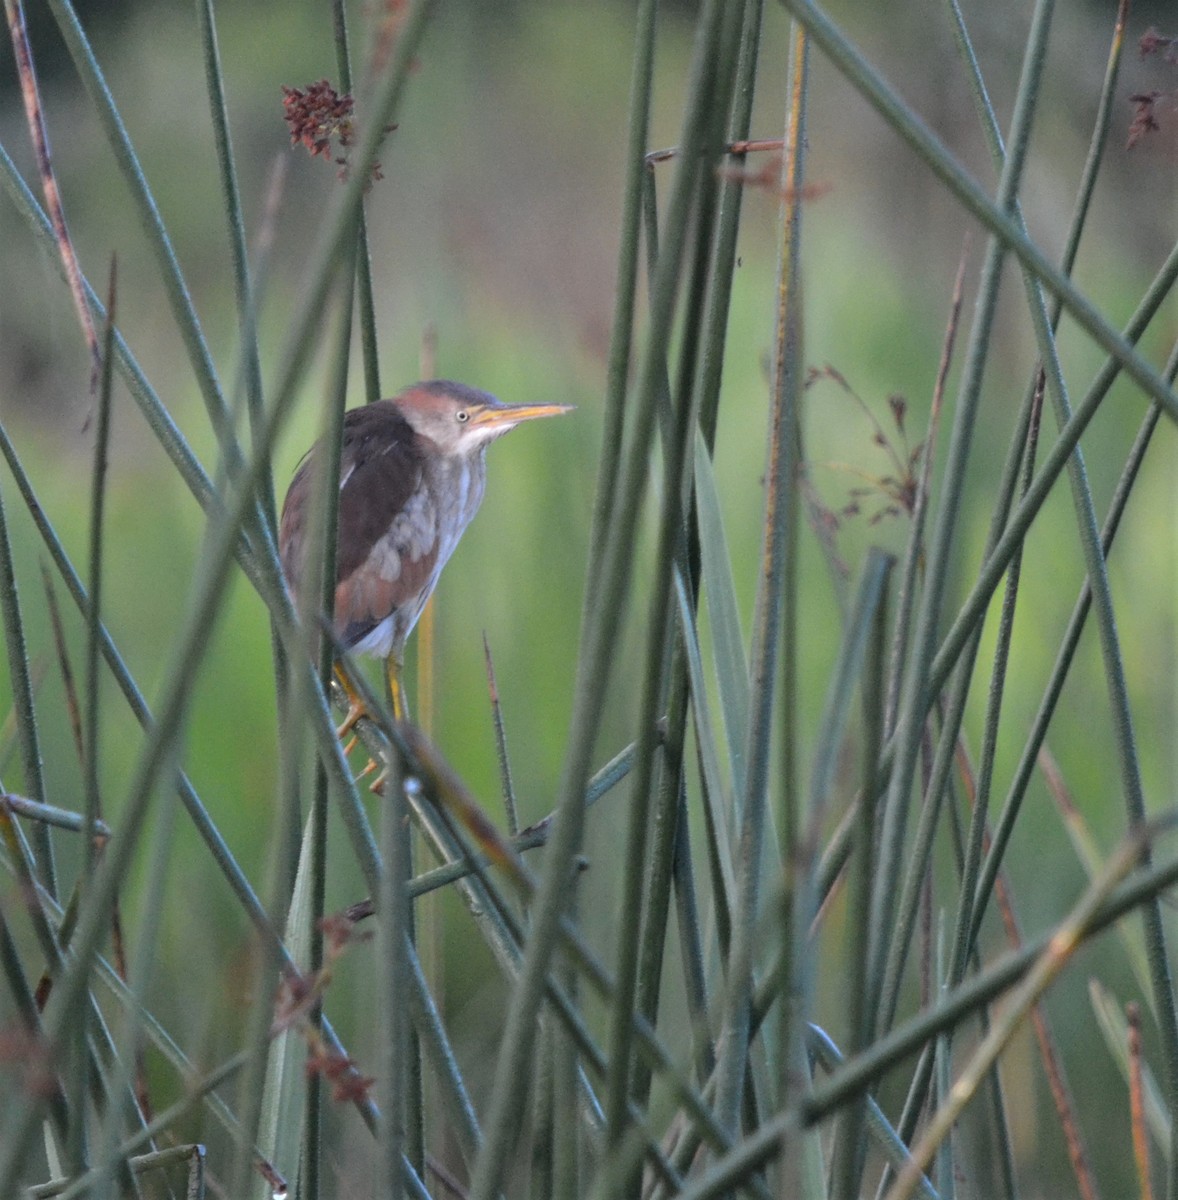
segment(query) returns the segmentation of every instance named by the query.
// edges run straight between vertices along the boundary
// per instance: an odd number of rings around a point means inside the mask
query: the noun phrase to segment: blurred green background
[[[517,401],[553,399],[577,404],[575,417],[519,432],[490,451],[488,498],[438,588],[437,742],[495,817],[501,812],[482,651],[484,631],[493,653],[524,823],[550,810],[569,716],[612,307],[632,24],[629,4],[441,4],[367,202],[385,393],[417,378],[424,331],[437,333],[437,372]],[[836,367],[889,430],[887,396],[904,395],[911,444],[923,437],[955,270],[969,238],[964,331],[984,240],[911,155],[817,55],[810,112],[808,177],[823,190],[804,210],[805,360]],[[193,13],[180,4],[106,5],[87,25],[172,237],[228,391],[240,368],[226,235]],[[224,4],[217,16],[240,181],[255,240],[278,163],[283,172],[261,318],[264,378],[271,381],[309,246],[335,183],[333,168],[288,147],[280,87],[337,77],[326,4]],[[92,429],[85,428],[87,363],[67,293],[6,197],[0,200],[0,409],[51,518],[79,565],[84,564]],[[144,239],[93,114],[46,24],[34,29],[56,169],[81,263],[99,292],[117,254],[119,327],[194,449],[213,472],[216,448]],[[146,694],[152,697],[186,606],[204,519],[123,390],[117,390],[109,514],[107,624]],[[192,780],[250,877],[263,886],[276,782],[274,695],[266,610],[242,579],[206,655],[187,737]],[[1178,779],[1174,432],[1162,428],[1113,556],[1113,580],[1151,804],[1171,804]],[[143,897],[140,878],[127,880],[126,916],[162,901],[167,938],[152,998],[156,1012],[198,1059],[212,1063],[234,1045],[246,998],[236,984],[253,945],[245,922],[183,818],[179,820],[169,895]],[[756,580],[777,234],[775,197],[747,189],[716,462],[747,631]],[[1076,277],[1116,324],[1126,319],[1174,237],[1178,117],[1130,151],[1124,145],[1132,107],[1122,99]],[[1085,151],[1110,32],[1108,5],[1062,5],[1022,203],[1031,232],[1056,252]],[[989,187],[994,179],[941,10],[896,4],[830,7],[960,159]],[[1083,575],[1070,506],[1061,492],[1030,538],[996,790],[1002,796]],[[1098,650],[1087,634],[1050,742],[1076,798],[1106,849],[1124,828]],[[43,666],[38,695],[51,800],[79,808],[80,783],[38,570],[40,546],[4,475],[32,653]],[[468,1068],[491,1059],[502,999],[500,981],[456,904],[438,900],[433,959]],[[890,470],[862,413],[838,385],[821,380],[807,391],[805,437],[810,481],[827,506],[839,510],[861,481],[836,463],[879,477]],[[984,396],[986,416],[973,458],[971,488],[988,498],[1033,361],[1020,281],[1010,272]],[[1031,932],[1078,892],[1083,876],[1040,783],[1008,861],[1023,920]],[[833,589],[811,536],[803,543],[804,731],[816,725],[840,630]],[[590,813],[583,909],[586,927],[609,961],[624,785]],[[1080,1093],[1111,1086],[1115,1072],[1097,1042],[1081,969],[1068,975],[1049,1001]],[[1021,4],[965,6],[999,114],[1008,115],[1027,16]],[[1121,384],[1083,441],[1098,505],[1107,500],[1145,405]],[[680,122],[692,8],[664,13],[651,148],[674,145]],[[1063,1153],[1058,1131],[1035,1120],[1046,1093],[1036,1070],[1007,1081],[1022,1104],[1016,1135],[1031,1188],[1048,1195]],[[640,647],[632,631],[623,637],[598,756],[603,762],[633,738]],[[780,137],[784,101],[787,19],[768,7],[755,132]],[[114,821],[141,739],[112,688],[105,718],[103,775],[106,809]],[[351,1048],[367,1045],[366,949],[348,955],[327,1008]],[[885,502],[868,497],[837,538],[852,577],[869,544],[903,545],[903,518],[867,519]],[[320,425],[324,369],[319,364],[274,464],[278,496]],[[0,136],[31,182],[35,174],[9,56],[0,93]],[[961,522],[958,599],[977,570],[989,510],[981,504]],[[1101,358],[1065,325],[1061,343],[1070,385],[1080,394]],[[1165,65],[1126,54],[1120,95],[1175,84]],[[328,905],[360,899],[348,852],[337,835]],[[1116,1119],[1086,1127],[1099,1163],[1127,1143]],[[838,917],[830,925],[817,1006],[838,983]],[[1144,344],[1158,362],[1178,324],[1173,299]],[[1122,971],[1116,944],[1105,942],[1085,957]],[[968,731],[978,746],[984,690],[978,685]],[[67,611],[67,631],[77,667],[82,623]],[[640,551],[632,595],[635,614],[645,611]],[[1132,18],[1131,43],[1152,19],[1143,5]],[[4,782],[17,786],[9,729]],[[355,7],[353,39],[363,45],[364,11]]]

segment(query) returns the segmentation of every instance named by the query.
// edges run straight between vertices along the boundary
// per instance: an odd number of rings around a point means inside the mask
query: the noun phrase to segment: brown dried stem
[[[1067,1147],[1069,1159],[1077,1182],[1077,1193],[1081,1200],[1097,1200],[1098,1195],[1082,1133],[1076,1117],[1072,1094],[1045,1010],[1041,1004],[1035,1004],[1029,1014],[1054,1104]],[[1008,879],[1004,871],[999,871],[995,881],[995,897],[1009,945],[1015,951],[1022,947],[1023,939]],[[957,759],[965,791],[972,810],[976,795],[976,782],[972,764],[963,740],[958,738]],[[993,844],[988,823],[983,838],[983,852],[988,855]]]
[[[89,390],[91,395],[95,394],[101,369],[101,349],[86,296],[82,273],[66,222],[63,206],[52,164],[47,131],[34,69],[21,0],[4,0],[26,115],[41,180],[46,209],[50,219],[79,322],[90,353],[91,367]]]
[[[1140,1187],[1140,1200],[1152,1200],[1149,1151],[1146,1131],[1143,1086],[1140,1007],[1135,1003],[1129,1003],[1126,1007],[1126,1016],[1128,1024],[1128,1045],[1131,1125],[1133,1149]]]

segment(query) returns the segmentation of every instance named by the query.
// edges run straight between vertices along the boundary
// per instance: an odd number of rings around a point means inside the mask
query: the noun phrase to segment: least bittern
[[[442,570],[484,498],[486,445],[523,421],[569,412],[571,406],[553,403],[506,405],[487,393],[453,382],[437,380],[413,385],[396,396],[345,413],[340,465],[333,632],[343,648],[385,658],[394,718],[402,721],[407,713],[401,676],[403,648],[437,583]],[[297,470],[283,504],[279,537],[280,558],[290,587],[297,594],[305,574],[307,518],[313,484],[316,448],[311,449]],[[343,679],[352,706],[340,731],[341,737],[365,711]]]

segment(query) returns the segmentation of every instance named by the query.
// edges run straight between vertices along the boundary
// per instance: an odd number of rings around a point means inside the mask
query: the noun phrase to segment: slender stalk
[[[4,5],[13,47],[30,136],[34,149],[46,205],[52,220],[54,236],[79,323],[89,351],[91,362],[90,392],[94,394],[102,367],[101,349],[94,322],[86,299],[79,262],[67,225],[60,191],[52,163],[48,134],[25,21],[22,0],[5,0]]]
[[[577,1084],[578,1054],[575,1040],[552,1021],[552,1066],[553,1110],[551,1115],[552,1133],[552,1178],[551,1195],[558,1200],[571,1200],[583,1194],[581,1184],[583,1156],[580,1149],[581,1125],[577,1103]],[[574,963],[567,961],[560,981],[572,1004],[577,1005],[580,999],[578,974]],[[575,922],[578,912],[577,898],[574,894],[568,917]]]
[[[148,910],[137,933],[128,988],[135,1001],[111,1066],[113,1078],[110,1087],[112,1095],[129,1094],[135,1075],[142,1063],[144,1034],[143,1025],[136,1015],[144,1008],[143,1000],[152,977],[161,941],[162,906],[152,905]],[[96,1140],[96,1159],[105,1167],[93,1191],[95,1200],[105,1200],[106,1195],[126,1193],[128,1163],[116,1153],[122,1125],[120,1106],[111,1104],[106,1113],[101,1137]],[[160,807],[148,859],[148,895],[163,895],[166,889],[170,867],[176,805],[175,792],[168,792]],[[89,1006],[82,1008],[82,1026]],[[144,1119],[142,1114],[136,1113],[141,1125]]]
[[[212,0],[197,0],[196,11],[202,44],[208,94],[225,212],[229,231],[233,280],[244,369],[245,395],[254,439],[260,435],[264,419],[264,397],[258,348],[256,295],[250,271],[245,227],[229,120],[227,102]],[[263,471],[260,492],[262,510],[271,529],[275,526],[272,477],[268,465]]]
[[[1034,719],[994,832],[993,843],[979,876],[970,939],[976,939],[1014,823],[1046,737],[1047,729],[1060,697],[1090,608],[1090,583],[1086,580],[1076,601],[1041,702]],[[1160,407],[1153,405],[1139,430],[1112,498],[1101,534],[1102,553],[1107,558],[1119,527],[1135,481],[1161,415]],[[1178,347],[1177,343],[1171,353],[1165,372],[1170,381],[1178,375]]]
[[[17,728],[25,790],[35,803],[44,804],[46,799],[43,765],[24,627],[9,535],[8,520],[2,496],[0,496],[0,617],[3,621],[8,668]],[[36,857],[34,871],[51,896],[56,896],[56,875],[52,843],[48,826],[38,822],[31,831]]]
[[[921,449],[917,488],[903,564],[890,662],[884,730],[889,737],[893,733],[911,630],[911,622],[916,600],[919,568],[924,558],[924,533],[931,494],[932,471],[938,439],[944,396],[959,326],[967,258],[967,245],[962,251],[953,288],[949,314],[931,402],[928,426]]]
[[[879,1005],[881,1029],[889,1028],[893,1021],[921,894],[929,877],[933,842],[953,764],[981,637],[980,627],[969,641],[955,673],[942,716],[942,725],[898,905],[896,934],[893,938],[885,969]],[[986,726],[987,744],[992,745],[997,735],[1004,680],[1004,670],[1012,627],[1021,558],[1017,553],[1011,564],[1003,604],[1001,630],[995,653],[996,668],[992,675]],[[976,809],[962,870],[961,898],[972,894],[981,853],[980,839],[986,817]],[[1034,395],[1022,458],[1022,490],[1024,494],[1033,472],[1042,400],[1041,388]],[[960,933],[956,932],[950,975],[956,983],[965,967],[958,961]],[[990,537],[996,537],[1000,512],[1009,507],[1002,487]],[[959,898],[958,923],[964,918],[968,903]],[[988,779],[982,807],[988,809]]]
[[[911,1195],[920,1173],[931,1159],[933,1153],[992,1068],[1022,1020],[1074,955],[1102,904],[1114,889],[1142,858],[1148,836],[1140,829],[1127,839],[1056,932],[1010,999],[1009,1004],[958,1077],[945,1101],[934,1115],[918,1144],[914,1147],[911,1160],[901,1168],[887,1200],[906,1200]]]
[[[281,355],[279,376],[272,390],[271,404],[280,408],[288,405],[308,366],[332,283],[355,240],[355,224],[368,183],[371,165],[375,161],[388,126],[400,101],[436,0],[412,0],[400,24],[390,56],[357,108],[363,114],[350,157],[350,174],[335,194],[321,224],[322,231],[310,255],[305,286],[289,327]]]
[[[95,878],[90,905],[82,915],[74,941],[75,958],[58,981],[45,1015],[46,1035],[53,1045],[68,1027],[86,993],[90,961],[109,918],[115,892],[138,845],[159,777],[181,732],[206,640],[221,606],[242,524],[247,520],[270,444],[281,426],[285,410],[277,406],[270,411],[260,450],[234,493],[225,518],[211,528],[204,564],[198,583],[192,614],[175,650],[157,720],[141,756],[118,831],[109,846]],[[23,1162],[44,1104],[44,1098],[34,1095],[24,1097],[12,1125],[10,1140],[0,1148],[0,1179],[15,1179],[17,1163]],[[339,749],[333,738],[332,751],[338,756]]]
[[[1122,778],[1128,822],[1131,829],[1145,821],[1146,809],[1123,657],[1121,653],[1108,577],[1083,457],[1077,445],[1067,468],[1100,640],[1112,719],[1112,726]],[[1166,1061],[1167,1083],[1171,1107],[1178,1107],[1178,1014],[1160,905],[1146,905],[1142,912],[1154,1002],[1158,1015]],[[1026,280],[1030,310],[1058,426],[1063,430],[1074,416],[1052,336],[1053,321],[1035,278],[1028,270]],[[1099,146],[1090,153],[1086,188],[1082,190],[1069,251],[1074,255],[1099,159]],[[1178,1134],[1176,1130],[1170,1156],[1169,1195],[1178,1195]],[[1106,93],[1113,85],[1119,36],[1114,37],[1113,65],[1106,74]],[[969,923],[967,918],[960,932],[963,940]],[[1105,101],[1103,120],[1108,123],[1108,105]],[[967,879],[968,892],[972,893],[972,879]],[[1021,223],[1017,209],[1013,215]]]
[[[934,699],[929,680],[946,581],[952,560],[957,525],[980,398],[982,378],[988,357],[1001,272],[1008,247],[1000,238],[992,237],[987,250],[950,440],[941,497],[932,534],[925,585],[918,616],[909,671],[902,692],[896,728],[896,753],[883,813],[879,873],[876,880],[872,997],[876,1001],[881,993],[884,970],[894,935],[893,916],[900,877],[912,782],[926,715]],[[998,206],[1003,213],[1013,207],[1021,180],[1042,73],[1053,0],[1038,0],[1028,42],[1012,123],[1011,143],[998,188]]]
[[[1128,1046],[1131,1136],[1141,1200],[1153,1200],[1150,1167],[1149,1147],[1145,1128],[1142,1077],[1142,1054],[1140,1016],[1140,1008],[1135,1002],[1125,1006],[1128,1029]]]
[[[774,696],[783,657],[790,658],[796,648],[786,621],[786,560],[794,514],[797,403],[801,380],[800,291],[797,277],[801,190],[792,186],[802,180],[808,42],[795,27],[791,48],[791,89],[786,118],[787,148],[782,167],[783,189],[787,198],[782,210],[782,244],[778,281],[773,382],[760,582],[754,631],[749,737],[738,856],[740,870],[737,880],[727,986],[719,1038],[714,1106],[719,1123],[734,1134],[741,1105],[748,1054],[756,920],[759,907],[764,829],[769,807],[769,759],[775,711]],[[783,799],[786,831],[791,821],[794,797],[787,781]],[[788,697],[784,754],[791,756],[792,741]]]
[[[90,556],[90,603],[88,607],[84,691],[85,696],[83,728],[85,812],[85,853],[83,864],[85,885],[91,881],[95,860],[95,831],[101,812],[99,780],[99,706],[100,688],[99,671],[104,529],[112,395],[112,356],[117,284],[116,264],[112,260],[98,397],[98,418],[95,436],[94,461],[91,485]]]
[[[812,0],[782,0],[785,6],[805,25],[818,45],[856,89],[860,91],[882,117],[899,133],[969,212],[1008,248],[1077,322],[1173,420],[1178,420],[1178,398],[1153,368],[1103,317],[1086,295],[1025,236],[1004,206],[991,200],[983,188],[964,171],[938,139],[898,97]]]
[[[634,1009],[655,1024],[670,891],[670,861],[673,853],[687,696],[685,664],[673,617],[673,581],[683,556],[684,498],[690,495],[693,436],[697,421],[695,405],[696,353],[710,268],[716,180],[707,167],[724,135],[716,116],[705,136],[706,161],[683,164],[683,170],[696,169],[695,255],[684,309],[680,366],[673,395],[666,384],[663,427],[664,488],[653,587],[649,610],[634,790],[631,802],[622,911],[629,916],[620,938],[611,1026],[610,1089],[607,1095],[607,1146],[614,1151],[621,1143],[627,1096],[646,1106],[649,1080],[644,1071],[634,1075],[630,1059]],[[728,105],[726,66],[734,61],[741,24],[741,6],[731,6],[719,37],[712,103],[714,114],[724,113]],[[660,750],[656,722],[666,705],[668,729]],[[652,819],[657,833],[651,862],[647,850]],[[635,1177],[622,1193],[638,1195],[641,1182]],[[653,251],[656,241],[654,226],[648,222],[648,247]]]
[[[474,1162],[482,1137],[476,1113],[445,1030],[441,1017],[428,986],[416,948],[406,938],[404,954],[412,982],[410,1006],[414,1024],[434,1073],[450,1124],[468,1167]]]
[[[866,979],[869,956],[868,937],[876,840],[874,779],[886,716],[884,649],[887,626],[887,607],[881,596],[874,609],[861,690],[863,727],[861,804],[857,816],[857,834],[853,844],[848,921],[849,942],[844,951],[849,968],[843,986],[847,1006],[848,1050],[853,1055],[867,1045],[874,1020],[866,1006]],[[837,1129],[832,1156],[833,1200],[854,1200],[858,1195],[865,1154],[863,1132],[872,1102],[866,1097],[852,1105]]]
[[[446,855],[454,855],[457,842],[449,817],[458,807],[467,808],[472,804],[463,783],[413,726],[404,725],[397,728],[411,740],[405,745],[406,771],[421,783],[408,793],[420,819]],[[730,1142],[699,1095],[682,1074],[672,1055],[642,1017],[635,1015],[636,1047],[649,1068],[661,1074],[677,1099],[711,1145],[726,1148]],[[518,945],[522,940],[522,927],[497,885],[477,864],[468,902],[488,928],[500,928],[506,941],[491,942],[512,979],[518,970]],[[607,1003],[612,1002],[614,984],[582,936],[566,917],[561,918],[558,933],[562,944],[595,993]],[[597,1075],[604,1075],[604,1056],[595,1045],[578,1015],[551,975],[544,982],[545,995],[578,1043],[579,1050]],[[513,883],[534,907],[538,886],[524,866],[500,847],[496,865],[507,870]],[[646,1151],[656,1166],[661,1166],[658,1150],[648,1142]],[[641,1114],[631,1108],[630,1123],[644,1126]],[[431,805],[421,806],[423,788],[428,795]]]
[[[717,203],[714,265],[704,324],[706,330],[701,351],[699,383],[699,421],[704,440],[710,454],[714,446],[717,427],[725,341],[737,256],[736,252],[744,188],[739,172],[745,160],[744,154],[736,154],[730,171],[724,175]],[[734,100],[726,134],[728,145],[746,143],[750,132],[763,13],[763,0],[750,0],[744,6],[744,16],[733,90]]]
[[[385,800],[382,818],[382,857],[385,865],[380,898],[380,966],[375,999],[382,1026],[382,1081],[381,1104],[383,1119],[379,1137],[385,1193],[393,1200],[404,1196],[401,1164],[406,1143],[408,1036],[405,1007],[402,1002],[403,982],[408,973],[409,903],[405,888],[409,873],[409,832],[402,777],[395,759],[385,786]]]
[[[366,403],[371,403],[381,397],[378,345],[372,279],[372,268],[365,209],[362,202],[356,213],[355,285],[359,311],[361,355],[364,374]],[[341,93],[352,93],[354,85],[349,48],[346,7],[342,0],[331,0],[332,23]]]
[[[106,489],[112,396],[111,349],[117,287],[117,267],[112,259],[98,392],[98,412],[91,486],[90,555],[90,593],[93,599],[87,623],[83,747],[83,764],[85,817],[82,874],[78,887],[79,903],[84,904],[92,883],[98,853],[95,829],[100,814],[99,711],[99,674],[98,629],[100,617]],[[84,1113],[86,1092],[91,1085],[87,1044],[90,1038],[91,1005],[83,1005],[73,1031],[74,1039],[72,1100],[75,1113]],[[85,1122],[77,1119],[70,1132],[71,1174],[80,1174],[88,1167]],[[137,1050],[132,1050],[128,1039],[129,1056],[119,1063],[124,1082],[129,1085],[133,1062],[137,1062]],[[114,1141],[115,1127],[108,1114],[106,1142]],[[112,925],[117,929],[117,907],[112,908]]]
[[[187,777],[180,771],[174,776],[177,793],[214,863],[225,879],[265,948],[275,954],[277,963],[287,972],[295,967],[269,916]],[[27,510],[32,517],[47,550],[84,618],[89,620],[90,605],[87,592],[48,520],[4,427],[0,424],[0,451],[6,459]],[[135,719],[149,734],[155,727],[155,718],[101,620],[98,627],[102,654]],[[329,1023],[325,1019],[323,1033],[330,1049],[341,1057],[348,1057]],[[327,731],[331,731],[330,715],[324,706],[320,714]],[[103,826],[96,831],[109,835],[110,831]],[[46,951],[54,962],[52,945]],[[74,827],[80,828],[80,819],[75,818]]]
[[[641,231],[646,149],[652,96],[657,0],[641,0],[637,10],[626,146],[626,175],[623,192],[614,311],[606,385],[605,422],[590,534],[589,573],[590,586],[586,588],[582,625],[586,624],[595,601],[593,582],[602,563],[611,525],[619,470],[622,462],[626,396],[630,370],[637,283],[640,266],[639,244]]]
[[[891,1125],[875,1100],[868,1096],[864,1099],[865,1127],[893,1168],[898,1167],[909,1157],[908,1148]],[[845,1060],[838,1048],[823,1030],[811,1023],[808,1032],[807,1045],[811,1053],[825,1070],[832,1071],[841,1066]],[[940,1200],[939,1194],[923,1175],[918,1184],[919,1194],[927,1200]],[[832,1179],[837,1187],[838,1177],[836,1173]]]
[[[1002,533],[979,569],[978,577],[944,637],[930,668],[930,680],[933,691],[939,690],[960,656],[963,647],[981,618],[1008,565],[1069,461],[1072,453],[1120,372],[1120,362],[1110,358],[1102,367],[1069,421],[1047,453],[1024,499],[1012,511]],[[1178,279],[1178,247],[1177,243],[1126,326],[1125,337],[1135,344],[1141,337]]]
[[[695,229],[696,256],[680,338],[680,365],[676,387],[681,412],[690,390],[692,415],[685,433],[689,442],[678,448],[673,434],[667,457],[683,454],[682,487],[685,521],[676,536],[675,587],[678,619],[668,626],[669,656],[665,727],[652,820],[653,840],[639,954],[636,1005],[647,1021],[657,1025],[673,879],[694,890],[691,861],[681,858],[680,822],[686,819],[683,798],[687,725],[692,694],[690,641],[694,640],[702,569],[699,517],[695,502],[695,461],[701,437],[696,425],[711,428],[713,442],[719,398],[719,374],[723,362],[728,304],[733,280],[740,203],[727,194],[735,181],[720,182],[705,170],[699,180],[699,213]],[[732,142],[734,124],[746,138],[751,109],[762,4],[758,1],[731,6],[722,40],[711,142]],[[635,1073],[630,1095],[643,1108],[649,1101],[650,1076],[639,1067]],[[701,935],[681,926],[681,937],[694,941]],[[734,108],[726,130],[722,127],[721,113]],[[695,999],[702,1003],[702,988],[696,988]],[[693,910],[680,907],[681,919]]]
[[[336,335],[330,389],[333,402],[325,407],[317,461],[313,506],[319,517],[309,523],[310,544],[318,548],[318,569],[312,569],[304,602],[315,608],[300,615],[309,632],[316,628],[315,613],[322,613],[329,624],[333,618],[335,597],[340,458],[347,394],[352,326],[352,287],[344,287],[341,299],[338,331]],[[328,778],[325,762],[316,759],[310,809],[312,894],[308,915],[309,970],[312,975],[323,969],[323,922],[326,890]],[[302,1176],[309,1195],[318,1195],[320,1185],[323,1090],[318,1075],[307,1080]],[[319,636],[318,672],[320,688],[330,691],[334,666],[334,647],[325,633]],[[314,1027],[322,1020],[322,1005],[316,1005],[309,1018]]]
[[[120,169],[138,212],[141,226],[157,262],[174,322],[182,339],[223,458],[224,467],[232,477],[243,472],[245,465],[228,408],[196,310],[172,243],[126,129],[91,46],[69,0],[50,0],[50,7],[82,83],[106,135],[113,156]],[[258,502],[251,513],[247,528],[271,551],[268,557],[273,563],[272,530],[266,521],[264,508]]]
[[[708,1024],[709,1003],[702,942],[702,924],[691,861],[690,833],[687,815],[686,788],[681,784],[680,809],[676,826],[676,843],[673,870],[681,952],[684,974],[684,990],[691,1023],[692,1040],[695,1047],[695,1066],[698,1085],[702,1086],[714,1070],[715,1056]]]
[[[931,1039],[971,1018],[979,1008],[1027,977],[1036,963],[1046,963],[1060,925],[1018,950],[1007,954],[944,995],[936,1007],[919,1014],[834,1070],[827,1081],[817,1084],[799,1107],[789,1106],[766,1121],[679,1193],[679,1200],[706,1200],[726,1194],[736,1182],[748,1179],[780,1153],[783,1133],[818,1123],[860,1095],[866,1087]],[[1078,939],[1088,940],[1150,898],[1178,882],[1178,859],[1138,870],[1090,912],[1078,908],[1069,920],[1082,916]],[[1077,932],[1073,923],[1068,933]]]
[[[713,58],[719,30],[720,5],[708,0],[700,14],[682,145],[688,169],[680,165],[668,210],[666,243],[662,251],[651,304],[651,325],[640,369],[630,450],[618,479],[618,498],[599,574],[590,586],[595,598],[583,634],[569,745],[559,790],[558,815],[535,908],[536,918],[525,954],[524,967],[509,1011],[497,1066],[484,1147],[471,1187],[471,1200],[489,1200],[500,1187],[520,1108],[543,983],[554,951],[572,859],[579,848],[584,818],[584,787],[622,607],[636,531],[636,520],[648,475],[647,464],[655,410],[656,390],[665,359],[693,186],[694,165],[701,152],[708,119]]]
[[[212,481],[183,437],[178,427],[152,387],[121,334],[116,331],[114,337],[117,364],[120,374],[153,433],[186,486],[204,510],[215,510],[219,502]],[[0,144],[0,176],[18,210],[30,225],[34,238],[55,264],[53,232],[49,220],[21,178],[7,152]],[[105,308],[88,280],[82,280],[89,305],[97,320],[106,322]],[[252,560],[248,558],[242,564],[248,575],[252,568]]]
[[[519,836],[519,821],[504,723],[492,657],[485,630],[483,636],[484,655],[487,676],[501,787],[508,830],[513,839]]]

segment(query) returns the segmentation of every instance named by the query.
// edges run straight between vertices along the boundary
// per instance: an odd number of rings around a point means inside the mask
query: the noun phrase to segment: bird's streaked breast
[[[438,526],[436,505],[429,489],[421,488],[394,518],[386,534],[374,544],[368,558],[360,570],[370,570],[389,582],[400,580],[405,567],[436,553],[438,539]]]

